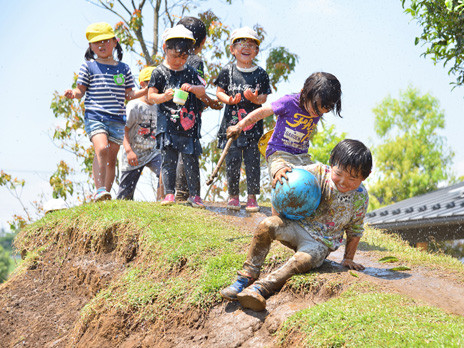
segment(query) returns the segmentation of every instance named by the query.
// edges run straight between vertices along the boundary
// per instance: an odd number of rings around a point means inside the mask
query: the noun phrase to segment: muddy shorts
[[[313,257],[314,263],[311,268],[315,268],[320,266],[329,254],[330,250],[327,245],[313,238],[298,222],[286,219],[285,220],[285,225],[276,229],[274,238],[283,244],[291,248],[297,252],[303,252],[309,254]]]
[[[306,153],[302,154],[291,154],[287,152],[280,151],[276,151],[267,158],[268,170],[271,180],[273,179],[278,170],[288,166],[292,168],[295,167],[300,167],[309,165],[314,163],[313,162],[310,155]]]

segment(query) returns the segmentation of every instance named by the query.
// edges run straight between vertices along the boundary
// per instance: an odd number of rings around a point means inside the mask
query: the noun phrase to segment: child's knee
[[[109,150],[109,145],[106,143],[97,143],[99,144],[94,144],[94,146],[95,152],[97,156],[102,157],[108,156]]]
[[[284,224],[282,220],[279,216],[271,216],[262,221],[258,226],[257,232],[254,234],[267,234],[273,239],[275,239],[275,232],[278,228],[283,226]]]
[[[293,257],[295,259],[295,263],[296,273],[305,273],[312,269],[317,267],[319,266],[317,258],[315,258],[311,255],[307,253],[303,252],[296,252]]]

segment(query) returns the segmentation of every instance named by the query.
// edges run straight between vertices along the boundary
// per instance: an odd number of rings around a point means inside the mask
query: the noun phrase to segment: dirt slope
[[[369,252],[359,251],[357,260],[367,266],[366,271],[357,273],[359,278],[354,277],[344,268],[338,264],[344,254],[342,249],[332,254],[320,269],[321,286],[311,294],[303,296],[285,289],[268,300],[268,309],[260,313],[247,310],[243,311],[237,303],[222,303],[204,316],[193,313],[188,321],[175,323],[160,330],[147,324],[142,326],[134,326],[116,310],[78,337],[73,330],[80,311],[95,294],[124,270],[124,261],[110,253],[75,256],[71,250],[63,260],[49,254],[42,262],[32,265],[26,274],[14,277],[0,287],[0,347],[145,347],[269,347],[275,344],[272,335],[286,318],[295,312],[338,295],[350,283],[361,280],[367,280],[379,284],[388,291],[401,293],[459,315],[464,315],[464,287],[448,275],[435,273],[422,269],[416,269],[412,272],[393,272],[386,270],[389,266],[378,264]],[[232,214],[219,205],[209,208],[251,233],[260,221],[268,215],[269,211],[250,215],[246,213]]]

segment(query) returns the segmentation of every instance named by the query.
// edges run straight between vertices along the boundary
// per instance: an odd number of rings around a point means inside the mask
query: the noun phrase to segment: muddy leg
[[[312,268],[311,257],[310,255],[305,253],[297,252],[281,267],[273,272],[269,274],[264,278],[260,280],[257,284],[261,285],[266,289],[267,294],[271,294],[281,289],[282,287],[289,278],[295,274],[307,272],[308,270]]]
[[[277,216],[271,216],[262,221],[258,226],[254,234],[248,253],[246,260],[243,267],[243,272],[249,276],[255,279],[259,277],[261,267],[269,251],[272,242],[275,238],[275,233],[276,229],[284,225],[283,221]]]
[[[254,284],[261,285],[265,290],[266,296],[280,290],[288,279],[292,276],[296,274],[306,273],[311,269],[319,267],[322,263],[327,255],[325,252],[319,252],[315,250],[309,254],[305,252],[296,252],[283,266],[269,274],[264,278],[259,280]]]

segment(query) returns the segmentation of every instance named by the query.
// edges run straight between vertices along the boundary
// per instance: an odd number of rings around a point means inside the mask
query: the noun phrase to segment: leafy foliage
[[[371,180],[369,187],[371,208],[376,208],[396,202],[437,189],[440,183],[453,180],[450,168],[454,154],[447,146],[445,137],[439,135],[439,130],[445,127],[444,113],[439,109],[439,103],[437,99],[428,94],[420,95],[417,89],[410,87],[405,91],[400,93],[400,99],[386,98],[373,110],[375,117],[375,132],[383,142],[374,148],[375,167],[376,171],[375,181]]]
[[[298,57],[290,52],[284,47],[277,47],[272,49],[266,61],[266,70],[270,77],[270,82],[273,88],[277,90],[277,84],[281,79],[287,82],[288,78],[288,72],[293,71],[298,61]]]
[[[426,48],[423,56],[430,56],[434,63],[442,62],[444,66],[450,66],[449,73],[456,76],[455,86],[459,86],[464,84],[464,4],[463,0],[412,0],[408,2],[409,6],[405,7],[406,0],[401,0],[406,13],[410,14],[422,27],[423,31],[421,35],[414,40],[416,45],[422,43]]]
[[[309,150],[309,154],[311,154],[313,161],[322,162],[320,163],[329,164],[330,154],[333,148],[342,140],[346,138],[346,133],[344,132],[339,135],[335,132],[335,126],[333,125],[326,127],[323,123],[321,132],[319,130],[312,136],[311,140],[312,146]]]
[[[1,283],[6,280],[7,276],[8,276],[8,272],[11,260],[10,261],[9,255],[0,244],[0,283]]]

